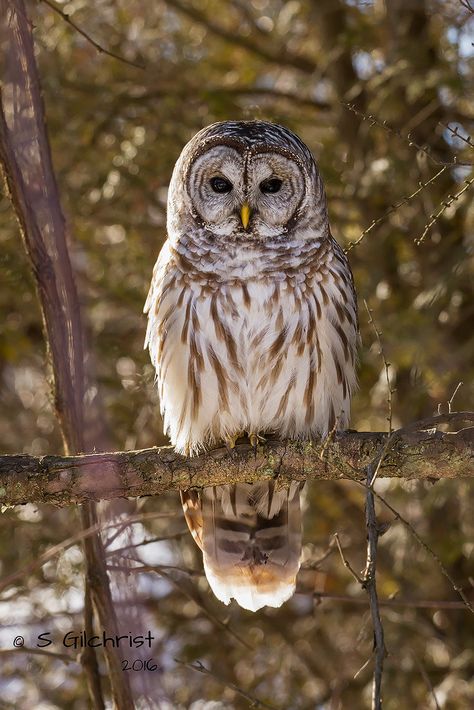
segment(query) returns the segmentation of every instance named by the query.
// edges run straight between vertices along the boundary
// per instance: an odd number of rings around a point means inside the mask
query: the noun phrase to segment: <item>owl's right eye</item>
[[[211,178],[210,183],[211,187],[214,192],[222,194],[229,193],[232,189],[232,183],[225,178],[216,176],[216,177]]]

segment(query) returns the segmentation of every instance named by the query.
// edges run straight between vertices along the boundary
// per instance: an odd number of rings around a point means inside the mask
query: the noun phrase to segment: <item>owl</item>
[[[222,442],[232,449],[238,437],[247,434],[252,445],[258,445],[266,434],[293,439],[315,439],[348,425],[351,395],[356,382],[357,305],[351,271],[345,254],[331,235],[322,178],[310,150],[294,133],[282,126],[262,121],[224,121],[208,126],[196,134],[184,148],[176,164],[170,184],[167,211],[167,239],[158,257],[145,307],[148,318],[146,341],[156,373],[164,427],[177,451],[190,456]],[[182,493],[182,502],[188,526],[202,551],[205,573],[215,595],[227,605],[233,597],[242,607],[255,611],[266,605],[278,607],[294,593],[301,552],[300,484],[294,483],[282,491],[273,480],[248,484],[235,484]]]

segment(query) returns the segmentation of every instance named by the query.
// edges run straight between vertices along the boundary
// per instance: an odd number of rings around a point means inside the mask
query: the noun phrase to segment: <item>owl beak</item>
[[[249,222],[251,211],[249,204],[246,202],[244,202],[241,208],[240,214],[241,218],[241,219],[244,229],[247,229]]]

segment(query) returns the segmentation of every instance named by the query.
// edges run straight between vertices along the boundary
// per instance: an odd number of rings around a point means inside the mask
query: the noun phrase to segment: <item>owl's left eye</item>
[[[275,178],[271,178],[260,183],[260,189],[262,193],[266,194],[270,194],[277,193],[280,189],[282,185],[282,180]]]
[[[210,179],[210,183],[211,187],[214,192],[222,194],[229,193],[232,189],[232,183],[228,180],[222,177],[217,176]]]

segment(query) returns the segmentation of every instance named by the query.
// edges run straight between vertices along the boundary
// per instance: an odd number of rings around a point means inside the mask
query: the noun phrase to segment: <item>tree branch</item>
[[[367,554],[363,585],[368,594],[374,637],[374,654],[375,664],[372,688],[372,710],[382,710],[382,679],[384,660],[387,654],[384,641],[384,631],[381,619],[376,580],[376,571],[378,539],[381,533],[376,516],[374,494],[371,486],[374,475],[373,466],[369,464],[367,471],[366,516],[367,538]]]
[[[78,25],[75,22],[68,13],[64,12],[53,0],[40,0],[56,13],[68,24],[81,35],[101,54],[101,53],[111,57],[121,62],[142,70],[146,68],[143,64],[126,59],[126,58],[107,49],[97,42],[84,30]]]
[[[5,505],[46,502],[61,505],[85,501],[161,494],[167,491],[273,478],[278,478],[283,484],[290,480],[357,478],[365,482],[364,469],[382,449],[384,453],[378,476],[435,481],[442,478],[457,478],[474,477],[474,412],[439,415],[388,434],[350,431],[336,433],[329,442],[320,443],[268,440],[265,446],[255,449],[246,443],[238,444],[233,452],[221,447],[190,459],[177,454],[171,446],[144,450],[71,456],[48,456],[12,455],[0,457],[0,504]],[[436,431],[436,425],[447,422],[472,424],[453,432]]]
[[[234,30],[236,28],[228,29],[195,6],[178,0],[166,0],[167,5],[180,12],[196,23],[204,27],[211,33],[229,43],[238,46],[260,58],[273,64],[290,66],[306,73],[313,73],[317,67],[313,59],[307,56],[292,53],[284,46],[275,47],[274,43],[263,42],[261,37],[256,41]]]

